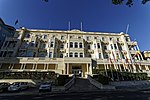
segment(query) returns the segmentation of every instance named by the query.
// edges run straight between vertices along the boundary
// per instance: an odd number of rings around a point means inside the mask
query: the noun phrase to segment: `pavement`
[[[68,93],[35,93],[23,95],[14,95],[0,96],[0,100],[32,100],[30,99],[35,100],[134,100],[132,99],[139,100],[150,100],[150,91],[94,91],[90,92],[84,92]]]

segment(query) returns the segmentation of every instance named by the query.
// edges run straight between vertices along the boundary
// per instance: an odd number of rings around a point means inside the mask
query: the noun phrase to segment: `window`
[[[73,57],[73,53],[71,53],[73,52],[69,53],[69,57]]]
[[[27,33],[25,36],[26,38],[30,38],[30,34]]]
[[[115,44],[114,43],[114,48],[117,49],[117,45]]]
[[[113,38],[110,38],[110,42],[112,39]]]
[[[119,41],[119,38],[117,38],[117,41]]]
[[[55,54],[54,52],[54,58],[58,57],[57,56],[56,52]]]
[[[82,43],[79,43],[79,47],[82,48]]]
[[[47,39],[47,35],[44,35],[44,39]]]
[[[87,37],[87,40],[89,40],[89,37]]]
[[[107,46],[105,44],[104,49],[107,50]]]
[[[52,52],[49,53],[49,58],[52,58]]]
[[[26,56],[29,57],[33,57],[33,51],[27,51],[27,52]]]
[[[34,47],[34,41],[31,41],[30,46],[33,47]]]
[[[64,36],[61,36],[62,41],[64,38]]]
[[[88,45],[88,49],[91,49],[90,46],[91,45]]]
[[[54,42],[51,42],[51,43],[50,47],[54,47]]]
[[[60,58],[63,58],[63,54],[60,54]]]
[[[99,59],[101,59],[101,53],[99,53]]]
[[[103,36],[102,38],[103,42],[105,40]]]
[[[78,53],[74,53],[76,54],[73,56],[78,57]]]
[[[46,48],[46,44],[44,42],[43,47],[44,48]]]
[[[108,54],[106,52],[104,55],[105,60],[106,59],[108,59]]]
[[[129,37],[126,37],[126,41],[129,41]]]
[[[81,36],[79,36],[78,39],[81,39]]]
[[[110,47],[111,45],[111,49],[113,49],[113,45],[111,43]]]
[[[94,37],[94,39],[97,39],[97,37]]]
[[[73,36],[70,36],[70,40],[72,37]]]
[[[83,53],[80,53],[80,57],[83,57]]]
[[[94,44],[94,48],[96,48],[96,44]]]
[[[97,47],[100,48],[100,44],[98,43],[97,42]]]
[[[73,42],[70,42],[70,48],[73,48]]]
[[[66,57],[68,57],[68,53],[66,53]]]
[[[60,47],[61,48],[63,49],[64,48],[64,44],[61,44]]]
[[[116,52],[116,59],[120,59],[119,56],[118,52],[117,54]]]
[[[78,48],[78,44],[79,43],[75,42],[75,48]]]
[[[68,47],[68,42],[67,44],[67,49]]]

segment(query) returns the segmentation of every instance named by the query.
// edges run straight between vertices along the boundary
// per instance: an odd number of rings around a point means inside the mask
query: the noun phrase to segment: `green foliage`
[[[135,1],[136,0],[112,0],[112,3],[116,5],[120,5],[124,3],[125,1],[126,3],[126,5],[130,7],[133,6],[133,5]],[[141,3],[144,4],[145,4],[149,1],[150,1],[150,0],[145,0],[141,0]]]
[[[109,84],[109,80],[111,80],[106,76],[100,74],[98,75],[93,75],[93,78],[102,84],[105,85]]]

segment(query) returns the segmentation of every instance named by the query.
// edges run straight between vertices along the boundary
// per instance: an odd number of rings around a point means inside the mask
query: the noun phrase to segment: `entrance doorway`
[[[73,66],[72,69],[72,74],[73,74],[77,77],[82,77],[82,71],[81,67],[77,67]]]

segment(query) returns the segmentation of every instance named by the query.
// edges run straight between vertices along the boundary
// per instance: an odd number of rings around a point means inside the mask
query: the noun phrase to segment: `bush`
[[[58,79],[57,77],[58,84],[59,86],[63,86],[68,82],[66,82],[68,78],[69,80],[69,75],[59,75]]]
[[[109,84],[109,80],[111,80],[106,76],[100,74],[98,75],[94,75],[93,78],[99,82],[104,85]]]

